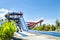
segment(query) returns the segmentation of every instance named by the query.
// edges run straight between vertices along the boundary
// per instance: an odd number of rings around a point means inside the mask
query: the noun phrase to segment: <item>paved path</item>
[[[27,36],[23,36],[15,32],[14,35],[14,37],[21,39],[28,40],[60,40],[60,37],[58,37],[47,35],[40,34],[40,35],[30,33],[24,32],[22,33],[29,35]]]

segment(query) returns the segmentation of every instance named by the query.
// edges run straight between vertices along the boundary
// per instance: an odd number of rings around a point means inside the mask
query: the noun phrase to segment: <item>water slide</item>
[[[22,14],[17,14],[17,13],[14,13],[9,15],[20,15],[16,17],[19,17],[20,20],[20,24],[19,24],[20,26],[18,28],[22,30],[22,32],[20,31],[19,32],[16,32],[14,33],[14,37],[13,37],[15,39],[15,38],[19,38],[19,40],[20,40],[20,38],[25,39],[25,38],[30,40],[36,40],[37,39],[37,40],[48,40],[46,39],[47,37],[46,37],[47,35],[52,35],[52,36],[60,37],[60,32],[58,33],[58,32],[46,32],[46,31],[43,32],[43,31],[29,30],[28,27],[26,25],[23,17]],[[16,20],[13,17],[10,18],[10,16],[8,17],[8,15],[6,15],[6,18],[10,20],[11,19],[11,20]],[[23,36],[25,36],[24,38]],[[44,34],[44,37],[43,34]],[[37,35],[37,34],[39,34]],[[20,16],[20,17],[19,16]],[[42,35],[41,34],[42,34]],[[18,40],[18,39],[17,40]]]
[[[26,36],[37,35],[30,32],[29,31],[29,30],[26,24],[25,23],[24,18],[20,17],[20,25],[19,29],[21,26],[22,33],[21,31],[17,32],[19,33],[18,36],[20,33],[20,36]],[[16,32],[16,34],[17,34],[17,33]]]
[[[29,33],[34,34],[42,34],[54,36],[60,37],[60,32],[53,32],[41,31],[31,30],[30,31],[26,25],[23,17],[20,18],[21,24],[19,25],[22,25],[22,29],[25,34],[26,31],[26,36],[28,34],[29,36]]]
[[[40,36],[42,35],[39,36],[35,34],[37,33],[33,33],[36,31],[34,30],[29,30],[25,23],[24,18],[20,17],[20,27],[22,27],[21,30],[22,28],[22,32],[17,32],[19,33],[15,32],[14,37],[14,38],[18,38],[21,39],[19,38],[26,40],[37,40],[35,39],[40,40],[45,40],[46,39],[47,40],[47,38],[44,37],[46,36]]]
[[[25,23],[24,18],[21,17],[20,20],[22,28],[24,31],[28,31],[29,30]]]

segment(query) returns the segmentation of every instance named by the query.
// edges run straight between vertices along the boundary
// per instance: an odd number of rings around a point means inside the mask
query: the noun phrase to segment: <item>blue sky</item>
[[[17,12],[22,11],[24,15],[24,19],[28,21],[33,21],[31,20],[36,21],[42,17],[44,20],[44,22],[48,24],[49,23],[55,23],[53,22],[57,19],[55,18],[60,18],[60,0],[0,0],[0,9],[3,9],[1,8],[8,10],[12,10]]]

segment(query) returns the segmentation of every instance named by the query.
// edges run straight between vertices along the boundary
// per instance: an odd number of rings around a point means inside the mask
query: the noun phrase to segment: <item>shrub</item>
[[[45,26],[44,29],[44,31],[49,31],[50,29],[50,27],[49,26]]]
[[[34,30],[38,30],[39,31],[43,30],[43,26],[38,26],[32,29]]]
[[[56,28],[53,24],[51,27],[52,32],[53,31],[57,30],[56,29]]]
[[[14,22],[14,21],[9,22],[7,21],[3,23],[2,24],[0,27],[0,40],[10,40],[16,30],[16,28]]]

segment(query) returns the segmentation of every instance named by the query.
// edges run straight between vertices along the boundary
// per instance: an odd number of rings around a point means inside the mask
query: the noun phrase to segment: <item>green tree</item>
[[[35,30],[42,31],[43,30],[43,26],[37,26],[34,28],[32,29]]]
[[[44,24],[42,25],[42,29],[43,31],[46,26],[46,24]]]
[[[50,25],[48,25],[44,27],[44,31],[49,31],[50,29]]]
[[[56,29],[56,28],[53,24],[51,27],[51,31],[55,31]]]
[[[60,23],[58,19],[57,19],[55,23],[56,24],[57,32],[60,27]]]
[[[60,26],[59,20],[57,18],[56,23],[56,27]]]

